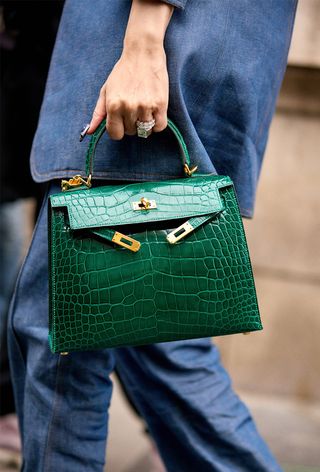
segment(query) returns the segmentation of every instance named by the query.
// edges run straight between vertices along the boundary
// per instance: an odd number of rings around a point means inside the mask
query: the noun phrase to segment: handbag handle
[[[92,136],[89,143],[87,152],[86,157],[86,174],[88,177],[88,181],[90,182],[93,175],[93,167],[95,152],[96,147],[100,139],[106,130],[106,120],[104,119],[99,126]],[[168,118],[168,126],[174,134],[177,139],[180,148],[181,154],[181,158],[184,171],[185,175],[189,177],[197,170],[197,166],[190,167],[190,158],[186,144],[183,138],[181,133],[174,123]]]

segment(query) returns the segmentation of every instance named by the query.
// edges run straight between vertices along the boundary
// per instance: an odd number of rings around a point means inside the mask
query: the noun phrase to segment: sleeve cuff
[[[178,8],[183,9],[184,9],[188,0],[161,0],[164,2]]]

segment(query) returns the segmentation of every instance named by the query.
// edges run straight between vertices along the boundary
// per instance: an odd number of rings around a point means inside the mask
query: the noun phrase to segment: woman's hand
[[[124,46],[122,54],[100,91],[99,97],[93,114],[88,133],[92,134],[105,117],[107,118],[106,128],[111,138],[117,140],[122,139],[125,134],[132,135],[136,134],[136,120],[149,121],[154,118],[156,123],[152,131],[160,132],[167,127],[167,114],[169,90],[168,77],[166,62],[166,57],[163,45],[164,35],[172,14],[173,7],[157,0],[133,0],[124,42]]]
[[[156,122],[153,131],[162,131],[167,125],[168,89],[168,78],[165,53],[162,46],[152,51],[124,49],[121,57],[114,67],[106,82],[102,86],[90,125],[89,133],[93,132],[105,117],[107,117],[106,128],[111,138],[118,140],[123,138],[124,134],[132,135],[136,134],[136,120],[149,121],[154,117]]]

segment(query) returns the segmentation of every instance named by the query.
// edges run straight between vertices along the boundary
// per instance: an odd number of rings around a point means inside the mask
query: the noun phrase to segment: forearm
[[[124,48],[134,50],[137,52],[140,50],[154,52],[158,48],[156,47],[162,48],[166,30],[170,21],[174,8],[173,6],[158,0],[132,0],[132,5],[128,22],[124,39]]]

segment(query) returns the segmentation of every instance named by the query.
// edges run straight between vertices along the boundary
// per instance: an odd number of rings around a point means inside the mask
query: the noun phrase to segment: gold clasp
[[[141,197],[140,201],[138,201],[132,202],[133,211],[134,210],[149,210],[157,208],[157,205],[155,200],[148,200],[147,198],[143,197]]]
[[[132,238],[121,233],[116,231],[113,236],[111,241],[134,252],[137,252],[140,248],[141,245],[140,242]]]
[[[186,222],[180,226],[176,229],[167,235],[166,239],[167,239],[169,243],[173,244],[183,238],[188,234],[194,230],[194,227],[188,222]]]
[[[140,203],[139,206],[145,209],[148,209],[150,206],[151,205],[149,200],[143,197],[140,199]]]
[[[76,188],[82,185],[84,185],[90,188],[92,184],[91,183],[91,173],[86,180],[80,175],[76,175],[71,178],[68,180],[63,180],[61,181],[61,185],[62,191],[66,191],[71,189]]]

